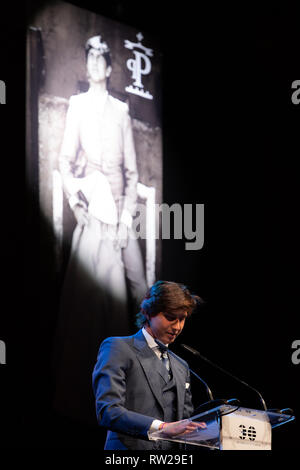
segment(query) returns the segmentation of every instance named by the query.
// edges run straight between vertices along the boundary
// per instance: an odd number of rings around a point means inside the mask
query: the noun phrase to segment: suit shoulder
[[[111,95],[109,95],[109,100],[112,106],[113,106],[115,110],[121,113],[128,113],[129,111],[128,104],[116,98]]]
[[[69,100],[69,108],[75,109],[79,109],[83,107],[87,100],[87,93],[79,93],[81,94],[72,95]]]
[[[111,336],[113,337],[108,337],[101,343],[101,347],[107,345],[116,346],[120,345],[121,346],[130,343],[132,340],[132,336],[122,336],[116,337],[118,336]]]
[[[120,362],[127,362],[127,359],[130,357],[132,349],[131,344],[132,340],[131,335],[127,337],[109,337],[104,340],[101,344],[99,350],[98,356],[98,360],[103,361],[111,360],[115,361],[116,357]]]

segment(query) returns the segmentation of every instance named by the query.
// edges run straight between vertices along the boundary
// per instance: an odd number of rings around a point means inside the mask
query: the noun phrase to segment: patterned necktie
[[[170,381],[172,377],[170,366],[170,362],[169,358],[168,353],[165,349],[160,348],[161,356],[161,360],[164,365],[166,368],[168,372],[168,377]]]

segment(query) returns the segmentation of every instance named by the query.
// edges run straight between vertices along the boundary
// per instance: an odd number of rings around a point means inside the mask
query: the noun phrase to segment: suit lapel
[[[162,408],[164,408],[162,393],[161,382],[160,376],[162,375],[162,371],[156,367],[161,365],[157,360],[155,354],[148,345],[141,330],[134,337],[134,346],[138,353],[137,357],[144,371],[146,378],[153,393]]]
[[[155,363],[157,372],[158,372],[163,379],[166,385],[169,381],[169,375],[167,369],[163,363],[156,357]]]
[[[176,384],[177,392],[177,411],[178,419],[182,419],[184,406],[185,397],[186,375],[187,375],[185,367],[179,363],[179,361],[170,354],[169,357],[173,376]]]

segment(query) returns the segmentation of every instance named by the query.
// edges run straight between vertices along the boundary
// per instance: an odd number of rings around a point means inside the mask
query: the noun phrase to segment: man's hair
[[[140,305],[140,310],[136,317],[136,325],[141,328],[148,322],[147,316],[149,317],[153,317],[160,313],[170,313],[176,316],[178,316],[186,312],[188,317],[192,314],[197,305],[202,303],[204,301],[198,296],[192,295],[186,286],[175,282],[159,280],[149,289]]]
[[[106,62],[107,67],[112,66],[110,50],[106,42],[103,38],[102,36],[98,35],[99,36],[94,36],[88,39],[85,45],[85,54],[86,62],[88,57],[89,51],[93,48],[97,49],[95,50],[100,50]]]

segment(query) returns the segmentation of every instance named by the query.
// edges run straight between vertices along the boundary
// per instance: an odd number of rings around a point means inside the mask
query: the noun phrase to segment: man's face
[[[172,314],[161,312],[155,316],[150,318],[149,324],[146,328],[146,330],[162,343],[165,344],[173,343],[174,341],[183,329],[187,315],[187,311],[176,316]]]
[[[101,52],[93,48],[92,47],[89,51],[87,58],[87,69],[90,80],[96,83],[102,82],[106,80],[109,76],[111,72],[111,66],[107,67],[106,61]]]

